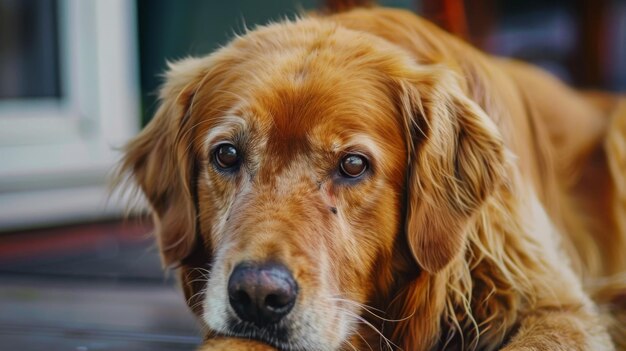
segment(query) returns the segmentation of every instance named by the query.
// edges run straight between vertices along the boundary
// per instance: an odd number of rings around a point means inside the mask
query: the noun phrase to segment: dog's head
[[[129,146],[121,170],[131,172],[152,206],[163,263],[183,266],[183,282],[190,304],[213,334],[251,337],[284,349],[336,350],[348,341],[363,320],[364,306],[375,296],[394,296],[391,287],[401,274],[435,274],[459,257],[464,245],[464,232],[474,213],[493,189],[503,168],[503,146],[494,125],[476,104],[467,98],[454,74],[439,66],[417,64],[403,51],[374,36],[345,29],[317,18],[259,28],[206,58],[184,60],[171,66],[161,93],[161,105],[153,121]],[[415,272],[394,272],[398,260],[411,260]]]

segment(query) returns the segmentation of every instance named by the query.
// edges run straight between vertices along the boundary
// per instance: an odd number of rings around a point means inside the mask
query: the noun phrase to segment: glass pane
[[[0,99],[43,98],[61,98],[59,63],[58,18],[57,0],[0,0]]]

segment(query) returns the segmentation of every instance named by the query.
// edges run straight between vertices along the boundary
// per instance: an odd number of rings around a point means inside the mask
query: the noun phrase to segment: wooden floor
[[[194,350],[200,340],[196,322],[187,308],[181,293],[176,287],[174,279],[162,276],[158,257],[150,238],[145,236],[146,227],[107,223],[102,224],[64,228],[38,233],[0,234],[0,350],[32,351],[69,350],[83,351],[94,350]],[[65,241],[65,245],[50,244]]]

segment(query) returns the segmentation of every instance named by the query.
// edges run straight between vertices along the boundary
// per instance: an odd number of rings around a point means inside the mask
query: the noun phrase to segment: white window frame
[[[135,1],[119,0],[59,0],[59,34],[61,71],[60,78],[64,95],[63,99],[0,100],[0,231],[80,220],[91,220],[116,215],[121,212],[121,204],[114,199],[108,202],[107,175],[119,157],[119,148],[140,128],[136,10]]]

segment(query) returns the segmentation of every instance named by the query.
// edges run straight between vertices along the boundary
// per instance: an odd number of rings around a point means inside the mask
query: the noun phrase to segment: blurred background
[[[148,122],[156,107],[156,93],[166,61],[210,53],[245,28],[293,16],[302,11],[321,9],[324,0],[239,0],[221,1],[185,0],[0,0],[0,337],[2,350],[192,350],[200,340],[198,328],[175,285],[173,274],[163,274],[150,232],[150,221],[138,215],[122,221],[123,201],[118,194],[109,199],[105,178],[119,156],[118,148]],[[574,86],[589,89],[626,91],[626,0],[523,1],[519,0],[386,0],[378,3],[412,10],[488,52],[519,58],[540,65]]]

